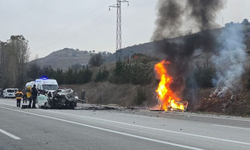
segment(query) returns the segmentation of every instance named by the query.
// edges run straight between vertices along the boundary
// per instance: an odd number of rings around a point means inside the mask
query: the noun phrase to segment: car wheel
[[[45,101],[44,106],[45,109],[48,108],[47,101],[46,103]]]

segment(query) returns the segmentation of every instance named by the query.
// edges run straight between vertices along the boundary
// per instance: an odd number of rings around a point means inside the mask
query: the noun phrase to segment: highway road
[[[137,111],[125,110],[121,111],[113,110],[104,110],[100,111],[86,110],[55,110],[33,109],[20,109],[15,106],[15,100],[11,99],[0,99],[0,150],[91,150],[187,150],[250,150],[250,118],[210,115],[190,113],[172,112],[162,112],[143,110]]]

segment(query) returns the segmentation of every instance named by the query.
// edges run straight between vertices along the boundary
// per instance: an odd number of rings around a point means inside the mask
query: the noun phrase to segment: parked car
[[[6,98],[15,98],[15,93],[19,90],[16,88],[6,88],[3,92],[3,97]]]

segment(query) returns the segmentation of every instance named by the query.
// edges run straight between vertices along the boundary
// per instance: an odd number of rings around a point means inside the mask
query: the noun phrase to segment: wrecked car
[[[73,90],[71,89],[67,90],[59,91],[56,91],[50,94],[46,95],[39,95],[37,98],[37,103],[40,108],[44,108],[59,109],[74,109],[77,105],[77,99],[73,94]]]

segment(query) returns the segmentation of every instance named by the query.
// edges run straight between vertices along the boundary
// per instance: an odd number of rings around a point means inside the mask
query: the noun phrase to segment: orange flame
[[[156,91],[158,95],[159,102],[159,106],[161,110],[169,111],[168,110],[169,108],[177,110],[176,109],[184,111],[185,110],[187,106],[185,106],[181,101],[180,103],[180,98],[172,91],[170,87],[171,83],[173,83],[173,79],[166,68],[167,65],[170,65],[170,62],[166,61],[161,61],[161,62],[155,65],[155,70],[160,77],[160,82]]]

